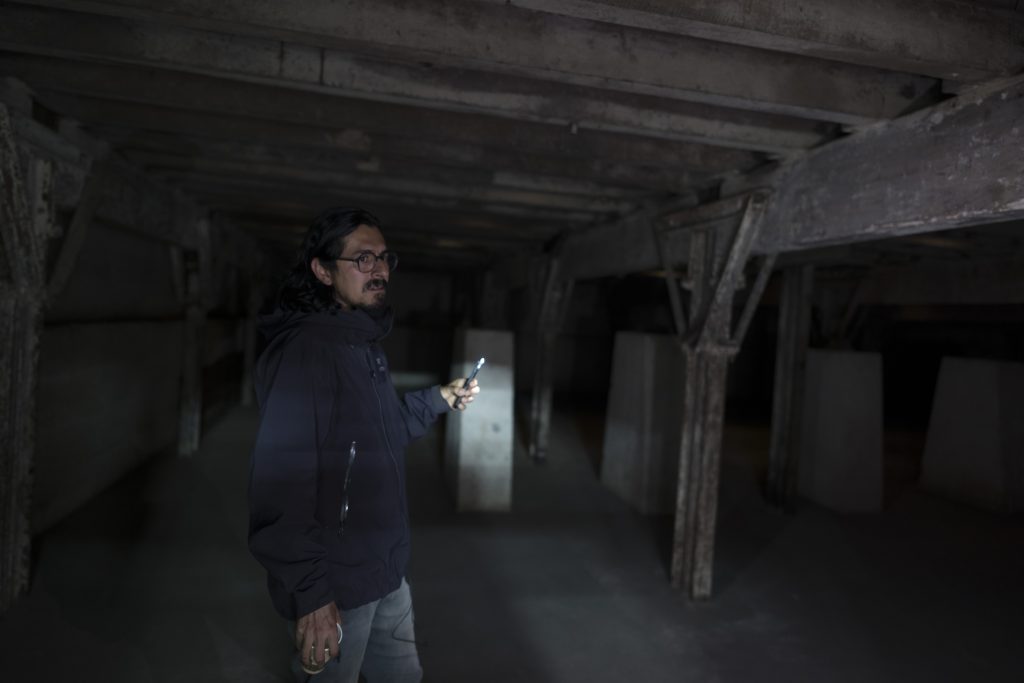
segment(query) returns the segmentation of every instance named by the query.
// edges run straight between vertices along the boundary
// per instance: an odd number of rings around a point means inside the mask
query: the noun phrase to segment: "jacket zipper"
[[[378,405],[378,410],[383,433],[386,445],[396,473],[396,486],[398,489],[400,504],[404,505],[400,483],[401,483],[399,470],[397,464],[392,448],[386,424],[384,419],[382,403],[377,386],[376,375],[372,361],[372,355],[368,347],[366,354],[367,363],[369,368],[374,392]]]

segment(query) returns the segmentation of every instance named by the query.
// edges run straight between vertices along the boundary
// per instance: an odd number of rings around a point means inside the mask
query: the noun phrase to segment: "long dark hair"
[[[332,271],[337,267],[336,259],[340,257],[344,249],[344,239],[361,225],[365,225],[380,229],[380,221],[371,213],[363,209],[346,207],[335,207],[326,210],[314,219],[305,235],[297,262],[285,278],[278,292],[277,306],[284,310],[308,312],[332,312],[340,309],[331,288],[318,280],[310,269],[313,258],[319,259],[324,267]]]

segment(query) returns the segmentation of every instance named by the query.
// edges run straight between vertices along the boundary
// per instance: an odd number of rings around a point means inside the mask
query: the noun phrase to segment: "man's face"
[[[384,306],[386,302],[386,294],[390,273],[384,260],[377,259],[372,270],[366,273],[361,272],[354,261],[339,260],[335,262],[333,272],[327,268],[314,268],[314,273],[321,282],[332,287],[336,299],[345,311],[355,308],[376,308]],[[382,233],[376,228],[361,224],[357,229],[348,235],[344,241],[344,248],[341,255],[342,259],[354,259],[367,252],[378,256],[387,249]]]

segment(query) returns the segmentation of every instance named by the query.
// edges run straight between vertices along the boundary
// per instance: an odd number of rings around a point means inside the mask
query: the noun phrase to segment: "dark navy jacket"
[[[389,332],[392,318],[389,311],[376,319],[366,312],[304,313],[280,311],[261,320],[261,330],[270,342],[256,364],[255,381],[261,421],[251,463],[249,548],[268,573],[268,584],[274,606],[284,618],[295,619],[335,600],[343,611],[376,600],[398,588],[406,570],[410,545],[404,458],[405,445],[422,434],[448,407],[437,387],[408,393],[399,401],[379,341]],[[343,485],[351,442],[355,440],[357,450],[348,487],[349,511],[343,533],[339,535]]]

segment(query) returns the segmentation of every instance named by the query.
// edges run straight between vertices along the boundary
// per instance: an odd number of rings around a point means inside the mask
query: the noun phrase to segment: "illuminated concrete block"
[[[1024,509],[1024,364],[964,358],[943,358],[935,391],[922,468],[921,482],[924,489],[958,500],[991,509],[1008,511]]]
[[[883,424],[882,357],[877,353],[812,349],[808,351],[799,470],[799,486],[801,495],[828,508],[842,512],[878,512],[882,510],[883,490]]]
[[[683,355],[673,336],[620,332],[615,337],[612,373],[604,437],[601,479],[604,485],[644,514],[668,513],[674,511],[681,435],[685,363]]]
[[[446,479],[455,496],[457,509],[461,511],[508,511],[511,507],[512,482],[514,370],[514,337],[512,332],[495,330],[465,329],[456,331],[451,377],[467,377],[481,356],[487,359],[477,378],[482,392],[466,412],[448,413],[446,429],[445,468]]]

